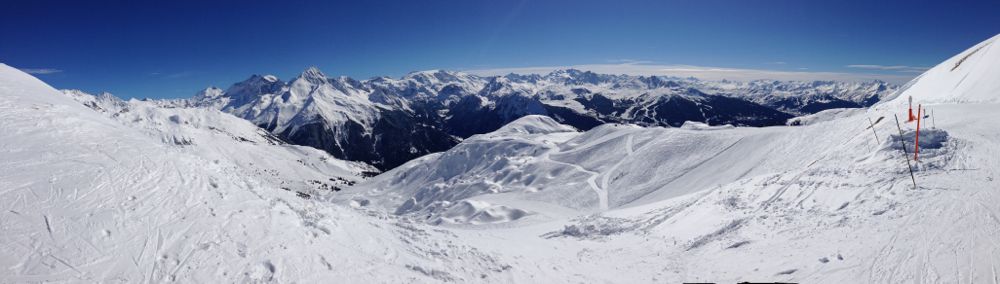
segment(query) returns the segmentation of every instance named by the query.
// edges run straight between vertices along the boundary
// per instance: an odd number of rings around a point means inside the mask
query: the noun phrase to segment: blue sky
[[[843,74],[900,81],[1000,32],[1000,1],[489,1],[76,1],[4,0],[0,2],[0,62],[26,70],[58,88],[76,88],[91,92],[108,91],[123,97],[185,98],[210,85],[226,87],[253,74],[274,74],[286,80],[310,66],[317,66],[330,76],[345,75],[361,79],[382,75],[399,76],[411,71],[432,69],[471,70],[483,74],[508,71],[544,70],[567,65],[614,71],[617,65],[640,71],[652,66],[686,66],[677,70],[713,67],[752,71],[779,71],[766,74]]]

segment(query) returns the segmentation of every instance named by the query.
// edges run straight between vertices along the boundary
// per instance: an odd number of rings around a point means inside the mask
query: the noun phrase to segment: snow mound
[[[944,147],[949,138],[949,135],[947,131],[940,129],[921,129],[920,134],[919,145],[921,150],[938,149]],[[913,141],[916,141],[916,131],[912,130],[903,132],[902,140],[907,142],[908,147],[913,147]],[[901,136],[893,134],[888,142],[892,148],[898,150],[902,147],[898,142]],[[912,149],[907,149],[908,151],[912,151]]]
[[[490,137],[519,134],[547,134],[561,132],[576,132],[577,130],[570,126],[562,124],[547,116],[537,115],[527,115],[511,122],[490,134]]]
[[[950,159],[955,153],[957,146],[950,136],[948,132],[942,129],[921,129],[919,143],[919,153],[918,157],[920,163],[916,163],[916,169],[927,168],[940,168],[946,166]],[[900,159],[899,155],[905,150],[907,157],[912,159],[914,151],[916,150],[915,144],[916,130],[904,130],[902,136],[895,134],[890,134],[889,138],[880,145],[879,151],[886,153],[886,159]],[[900,141],[905,142],[905,149]]]
[[[468,200],[464,200],[451,206],[439,215],[431,220],[430,223],[435,224],[447,223],[450,224],[470,224],[474,225],[504,223],[519,219],[529,214],[527,211],[502,205],[494,205],[484,201]]]
[[[792,126],[810,125],[826,121],[830,121],[835,119],[848,117],[856,115],[860,113],[864,113],[867,109],[861,109],[855,108],[851,109],[847,108],[840,108],[836,109],[825,110],[814,114],[805,115],[793,118],[788,120],[787,125]]]
[[[712,126],[702,122],[690,121],[685,121],[683,125],[679,128],[690,130],[712,130],[727,129],[731,129],[735,127],[731,124]]]
[[[1000,101],[1000,81],[997,76],[1000,72],[1000,47],[998,42],[1000,34],[978,44],[958,54],[934,67],[904,86],[891,103],[896,104],[903,104],[907,102],[909,97],[913,97],[914,103],[957,103],[996,102]]]
[[[614,218],[595,215],[591,215],[582,218],[573,223],[566,225],[560,230],[547,233],[541,236],[546,238],[571,237],[581,239],[599,239],[614,235],[618,235],[635,231],[637,228],[631,220],[623,218]]]

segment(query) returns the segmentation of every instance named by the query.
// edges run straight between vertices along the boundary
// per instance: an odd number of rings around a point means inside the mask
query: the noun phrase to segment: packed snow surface
[[[141,109],[141,103],[87,103],[91,99],[71,94],[83,104],[12,68],[0,65],[0,195],[3,202],[0,282],[70,281],[85,282],[319,282],[331,279],[353,282],[582,282],[653,283],[770,281],[816,283],[991,283],[998,279],[1000,216],[1000,129],[996,122],[1000,58],[990,39],[934,68],[912,82],[891,101],[858,111],[826,111],[800,119],[800,125],[759,128],[721,127],[646,128],[624,124],[606,124],[582,133],[546,117],[526,116],[492,133],[472,136],[448,151],[427,155],[341,191],[306,199],[281,188],[281,180],[254,173],[248,162],[209,145],[205,125],[239,128],[212,114],[150,109],[115,116],[122,108]],[[934,111],[921,121],[919,160],[914,160],[916,122],[896,121],[896,116],[906,119],[906,97]],[[323,168],[291,163],[292,171],[323,174]],[[162,135],[187,138],[194,143],[176,143]],[[252,137],[252,128],[226,131]],[[349,164],[334,163],[345,173],[352,173]],[[193,125],[187,130],[157,124]],[[104,113],[83,106],[104,105]],[[157,122],[132,122],[137,117]]]

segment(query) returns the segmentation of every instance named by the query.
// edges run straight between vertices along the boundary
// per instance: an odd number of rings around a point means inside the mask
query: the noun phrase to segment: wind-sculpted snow
[[[505,206],[498,206],[492,205],[486,202],[471,200],[464,200],[453,206],[448,206],[449,209],[430,221],[432,223],[472,224],[477,225],[482,224],[503,223],[519,219],[531,213],[523,210],[516,209]]]

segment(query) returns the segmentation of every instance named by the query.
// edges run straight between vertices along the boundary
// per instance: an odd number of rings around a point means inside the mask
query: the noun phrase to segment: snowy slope
[[[141,131],[165,144],[180,147],[203,158],[211,160],[226,159],[235,162],[241,167],[291,191],[301,192],[318,197],[361,181],[363,175],[378,171],[372,167],[362,163],[339,160],[322,151],[309,147],[290,145],[279,139],[269,132],[241,119],[215,109],[162,106],[159,101],[121,100],[110,94],[104,93],[96,97],[76,90],[63,91],[84,104],[126,125]]]
[[[11,67],[0,64],[0,195],[3,211],[0,215],[1,282],[21,283],[28,282],[320,282],[332,279],[353,282],[376,280],[392,282],[463,281],[508,277],[503,260],[463,243],[450,234],[375,212],[361,213],[299,197],[245,166],[243,158],[226,159],[232,156],[210,147],[165,145],[157,135],[159,130],[141,129],[148,121],[129,126],[92,110],[38,80]],[[177,115],[183,123],[170,133],[190,137],[195,145],[203,144],[210,135],[197,126],[213,115],[179,110],[173,113],[137,106],[126,116],[159,121],[160,115]],[[277,145],[261,149],[278,150]],[[213,137],[209,141],[230,139]]]
[[[473,136],[447,152],[422,157],[349,190],[337,200],[357,206],[376,208],[450,227],[479,246],[496,248],[502,253],[524,255],[513,267],[538,266],[552,274],[587,274],[590,282],[785,281],[813,283],[996,282],[999,244],[993,240],[1000,229],[1000,180],[1000,128],[995,124],[998,72],[990,70],[1000,62],[988,52],[968,57],[969,71],[939,72],[955,66],[953,58],[916,79],[898,97],[911,96],[935,110],[934,124],[922,126],[920,162],[912,161],[914,122],[902,125],[908,153],[904,154],[894,116],[906,113],[899,99],[864,110],[828,112],[811,116],[803,126],[755,128],[643,128],[625,125],[606,125],[587,131],[513,131],[502,128],[493,134]],[[550,126],[553,122],[533,117],[513,125]],[[956,81],[960,87],[940,96],[928,93]],[[911,159],[918,187],[914,188],[904,157]]]
[[[915,103],[982,102],[997,102],[1000,97],[1000,84],[995,76],[1000,73],[1000,47],[997,46],[1000,34],[972,47],[939,64],[905,86],[899,96],[892,100],[898,103],[907,101],[909,97],[913,97]]]
[[[604,125],[583,133],[572,131],[565,127],[546,126],[557,124],[551,118],[529,115],[491,134],[473,136],[449,151],[421,158],[377,177],[351,191],[370,191],[354,199],[373,199],[372,203],[392,207],[396,213],[448,210],[448,206],[467,198],[477,198],[531,211],[536,206],[516,204],[521,201],[550,203],[543,207],[569,208],[578,213],[591,212],[659,201],[758,175],[798,169],[831,151],[829,143],[815,143],[817,138],[835,142],[837,137],[850,137],[866,133],[854,128],[841,127],[831,132],[830,126],[805,128],[747,128],[721,129],[690,127],[686,129],[672,128],[644,128],[626,125]],[[514,131],[529,124],[532,128],[554,128],[560,131]],[[876,145],[852,145],[871,148]],[[554,212],[555,217],[567,217]]]

